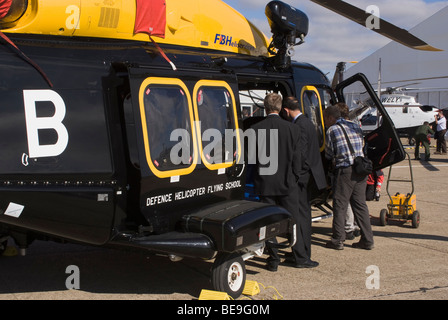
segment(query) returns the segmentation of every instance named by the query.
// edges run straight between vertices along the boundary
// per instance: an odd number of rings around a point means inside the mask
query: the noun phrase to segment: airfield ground
[[[321,264],[315,269],[297,269],[281,265],[276,273],[266,271],[264,256],[246,262],[247,279],[259,283],[260,293],[251,297],[244,296],[240,299],[263,300],[315,300],[444,300],[448,298],[448,156],[433,155],[430,162],[411,160],[418,212],[422,213],[420,227],[413,229],[410,222],[391,221],[387,226],[380,226],[378,217],[381,209],[386,208],[388,201],[385,184],[379,201],[368,202],[375,239],[375,248],[370,251],[352,248],[350,244],[358,240],[346,241],[344,250],[340,251],[325,248],[324,244],[330,238],[332,218],[313,223],[312,258]],[[37,241],[29,248],[26,256],[0,256],[0,300],[72,300],[198,300],[202,289],[212,289],[209,279],[211,263],[187,259],[174,263],[163,257],[149,256],[142,253],[118,251],[100,248]],[[406,160],[393,166],[393,179],[410,179],[409,162]],[[78,266],[80,276],[79,289],[68,290],[65,284],[71,274],[67,266]],[[411,183],[391,182],[389,186],[390,193],[406,193],[411,191]],[[406,151],[413,157],[413,148]],[[389,170],[384,171],[387,179]],[[321,215],[316,210],[313,215]]]

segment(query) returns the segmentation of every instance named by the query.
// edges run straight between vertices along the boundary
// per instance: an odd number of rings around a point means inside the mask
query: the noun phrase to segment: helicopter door
[[[363,115],[369,114],[377,117],[377,126],[371,131],[364,130],[365,134],[365,149],[367,157],[373,162],[374,170],[378,170],[404,160],[405,156],[405,152],[396,131],[392,121],[371,85],[363,74],[359,73],[341,82],[336,88],[335,91],[339,102],[344,102],[349,106],[351,120],[356,122],[362,119]]]
[[[131,162],[136,169],[133,196],[139,199],[141,213],[150,222],[153,232],[162,233],[174,230],[182,216],[191,211],[196,210],[199,202],[203,206],[221,201],[240,198],[243,191],[244,179],[241,175],[244,165],[237,163],[242,154],[239,134],[237,105],[235,95],[237,88],[236,76],[213,72],[175,71],[153,68],[137,68],[129,67],[130,101],[124,106],[128,109],[125,115],[127,125],[126,129]]]

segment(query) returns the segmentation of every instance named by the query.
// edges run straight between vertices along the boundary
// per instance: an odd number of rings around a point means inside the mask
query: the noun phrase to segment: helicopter
[[[399,89],[393,88],[384,89],[387,94],[381,94],[381,100],[393,122],[399,136],[408,138],[409,144],[414,145],[414,137],[416,129],[425,122],[427,122],[431,125],[435,122],[434,118],[438,111],[438,108],[428,105],[423,105],[417,102],[414,96],[404,94],[404,92]],[[363,131],[368,132],[377,127],[379,122],[381,122],[381,118],[377,116],[376,110],[370,110],[361,116],[360,121]]]
[[[345,90],[356,84],[362,85],[383,117],[381,126],[366,136],[367,154],[377,170],[404,160],[405,153],[391,120],[365,76],[359,73],[332,88],[326,76],[313,65],[292,61],[293,48],[302,43],[308,32],[308,18],[304,12],[280,1],[269,1],[265,12],[273,33],[271,41],[238,12],[219,0],[139,0],[96,1],[90,0],[0,0],[0,64],[1,74],[0,131],[2,156],[0,160],[0,247],[3,251],[9,238],[13,239],[22,256],[35,240],[66,242],[95,246],[139,250],[167,257],[173,261],[190,258],[212,261],[211,283],[214,290],[227,292],[234,299],[242,294],[246,277],[245,261],[263,253],[264,243],[278,236],[284,239],[278,246],[286,248],[295,244],[295,224],[289,212],[279,206],[269,205],[246,198],[245,125],[241,118],[240,95],[256,90],[300,97],[303,113],[313,119],[322,152],[325,144],[325,129],[322,112],[327,104],[345,100]],[[401,29],[388,26],[379,31],[416,49],[426,49],[430,46]],[[363,10],[348,10],[345,15],[358,20],[367,17]],[[230,130],[232,143],[223,143]],[[326,6],[327,1],[313,1]]]
[[[389,87],[379,90],[383,93],[379,95],[381,101],[392,121],[399,136],[408,139],[409,145],[414,145],[415,141],[414,137],[416,129],[426,121],[432,126],[435,122],[435,118],[439,109],[434,106],[428,105],[423,105],[417,102],[416,97],[406,94],[405,91],[416,90],[423,90],[423,88],[405,88],[403,85],[398,87]],[[361,99],[355,99],[356,94],[349,94],[352,99],[352,108],[351,117],[360,124],[364,133],[368,133],[378,128],[382,120],[382,116],[378,114],[377,109],[370,107],[370,104],[362,102]]]

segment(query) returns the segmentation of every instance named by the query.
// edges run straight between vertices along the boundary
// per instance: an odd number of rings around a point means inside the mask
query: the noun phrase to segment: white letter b
[[[23,90],[27,133],[29,154],[30,158],[46,157],[57,156],[63,153],[68,144],[68,132],[66,128],[62,123],[66,113],[65,103],[59,94],[52,90]],[[51,117],[37,117],[36,106],[36,102],[41,102],[43,101],[47,101],[52,102],[55,108],[55,114]],[[39,129],[51,129],[55,130],[58,136],[58,140],[55,144],[41,145],[39,142]]]

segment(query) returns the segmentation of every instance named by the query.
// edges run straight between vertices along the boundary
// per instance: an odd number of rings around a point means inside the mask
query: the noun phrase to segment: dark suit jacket
[[[287,195],[297,189],[297,180],[300,169],[301,155],[298,148],[299,138],[299,132],[298,127],[276,115],[268,115],[264,120],[252,126],[256,133],[257,139],[257,163],[254,178],[254,182],[255,194],[263,196],[278,196]],[[271,166],[271,170],[276,169],[274,174],[262,174],[262,170]],[[260,158],[260,150],[262,155],[268,155],[268,158]],[[263,132],[267,133],[263,139]],[[275,137],[275,131],[278,135],[278,138]],[[269,163],[263,164],[268,159]]]
[[[300,127],[300,139],[299,143],[301,151],[302,165],[299,177],[299,183],[300,183],[306,186],[308,183],[309,174],[311,174],[318,189],[321,190],[327,188],[327,183],[322,161],[316,130],[312,122],[306,116],[302,114],[295,120],[295,124]]]

